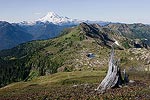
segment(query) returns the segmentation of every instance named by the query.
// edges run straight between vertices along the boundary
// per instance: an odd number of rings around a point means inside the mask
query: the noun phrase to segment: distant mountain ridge
[[[94,21],[86,20],[74,19],[67,17],[65,17],[61,16],[54,12],[48,12],[45,16],[37,20],[29,22],[27,22],[25,21],[18,24],[23,25],[33,25],[37,23],[38,22],[48,23],[52,23],[56,25],[77,25],[83,22],[90,23],[88,24],[97,23],[101,25],[105,25],[110,23],[112,22],[98,21]]]
[[[129,37],[132,39],[126,41],[131,43],[130,44],[132,43],[131,40],[134,39],[134,42],[136,38],[136,42],[133,43],[141,43],[141,41],[145,44],[150,44],[150,27],[149,25],[139,24],[127,24],[115,23],[100,21],[95,21],[83,20],[73,19],[66,17],[59,16],[59,15],[53,12],[49,12],[47,15],[35,21],[29,22],[23,21],[25,22],[16,23],[12,23],[4,22],[8,24],[2,24],[5,23],[1,21],[0,24],[0,42],[2,43],[0,46],[0,50],[4,49],[8,49],[16,46],[21,43],[24,43],[28,41],[37,40],[41,40],[45,39],[54,38],[60,36],[62,32],[65,28],[68,28],[76,26],[83,22],[90,24],[94,24],[95,23],[101,26],[106,26],[106,28],[108,28],[117,32],[123,36],[125,37]],[[7,28],[3,28],[7,26]],[[9,36],[8,34],[9,32]],[[139,39],[140,37],[140,41]]]
[[[32,38],[33,38],[31,34],[28,33],[20,27],[21,26],[11,24],[7,22],[1,21],[0,22],[0,50],[2,49],[6,49],[11,48],[17,45],[18,44],[26,42],[32,40]]]
[[[21,27],[33,36],[33,40],[46,39],[52,38],[56,37],[60,35],[62,30],[65,28],[68,28],[74,26],[72,25],[60,25],[62,26],[54,24],[53,23],[45,22],[46,23],[42,22],[36,22],[36,24],[30,25],[24,25],[22,26],[21,24]]]
[[[60,35],[62,30],[66,28],[72,27],[77,25],[81,23],[82,22],[95,23],[95,21],[82,20],[67,18],[69,17],[64,17],[60,16],[57,14],[53,12],[49,12],[47,15],[37,20],[29,22],[26,21],[18,23],[6,23],[10,24],[8,25],[13,27],[10,32],[9,30],[9,35],[8,37],[7,31],[8,31],[10,27],[6,28],[2,30],[3,25],[2,23],[4,22],[0,22],[1,23],[0,30],[0,41],[2,44],[0,46],[0,50],[4,49],[8,49],[13,47],[21,43],[28,42],[26,41],[36,40],[45,39],[54,38]],[[96,21],[98,23],[102,25],[105,25],[109,23],[110,22]],[[18,30],[20,31],[16,31],[16,29]],[[7,34],[7,36],[5,35],[3,34]],[[18,33],[18,37],[17,35]]]

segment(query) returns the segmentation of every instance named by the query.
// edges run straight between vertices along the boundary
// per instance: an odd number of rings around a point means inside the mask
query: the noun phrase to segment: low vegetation
[[[149,78],[150,73],[143,72],[127,73],[129,74],[129,78],[134,81],[134,82],[124,86],[121,88],[110,89],[104,94],[99,94],[99,93],[95,91],[100,81],[105,77],[106,73],[105,71],[77,71],[73,72],[60,72],[52,75],[37,77],[39,78],[35,78],[30,81],[26,82],[21,82],[13,83],[0,89],[0,99],[2,100],[15,99],[19,99],[23,100],[28,99],[35,99],[44,100],[48,99],[52,100],[56,99],[61,100],[78,100],[76,99],[85,100],[102,100],[100,99],[108,100],[106,99],[113,100],[120,100],[124,99],[139,100],[148,100],[150,96],[150,76]],[[143,80],[143,76],[148,76],[146,77]]]

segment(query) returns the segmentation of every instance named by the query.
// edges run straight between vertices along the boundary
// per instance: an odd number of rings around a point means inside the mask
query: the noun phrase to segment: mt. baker
[[[71,19],[71,18],[59,16],[59,15],[53,12],[48,12],[48,14],[42,18],[41,18],[37,21],[44,22],[52,22],[54,24],[61,25],[65,25],[63,24],[67,25],[71,24],[72,25],[78,24],[82,22],[84,20]]]
[[[20,24],[27,25],[33,25],[37,23],[38,22],[48,23],[52,23],[56,25],[77,25],[81,23],[82,22],[91,23],[89,24],[93,23],[97,23],[101,25],[105,25],[111,22],[97,21],[93,21],[85,20],[73,19],[66,17],[60,16],[54,12],[48,12],[47,15],[35,21],[31,22],[27,22],[25,21],[20,23]]]

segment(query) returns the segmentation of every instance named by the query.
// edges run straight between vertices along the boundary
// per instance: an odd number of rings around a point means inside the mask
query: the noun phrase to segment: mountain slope
[[[55,73],[61,71],[67,71],[90,70],[95,70],[99,69],[104,70],[107,66],[110,49],[109,49],[113,43],[117,41],[119,45],[118,47],[116,44],[116,54],[120,59],[122,68],[126,67],[130,69],[130,66],[134,66],[136,70],[137,69],[141,66],[148,65],[147,59],[149,59],[148,52],[148,50],[143,48],[142,54],[141,51],[137,49],[133,50],[132,47],[137,47],[130,43],[129,41],[128,45],[130,45],[130,49],[125,49],[126,47],[127,46],[123,43],[125,39],[135,42],[130,38],[122,36],[119,32],[114,31],[109,28],[106,28],[106,26],[101,26],[97,24],[92,24],[90,25],[85,23],[81,23],[79,26],[67,29],[65,29],[60,37],[52,39],[47,40],[35,41],[22,44],[16,47],[9,50],[4,50],[0,52],[0,57],[1,57],[0,61],[5,63],[0,63],[0,77],[1,83],[0,81],[1,86],[3,86],[12,82],[17,81],[23,80],[28,81],[26,80],[31,80],[35,77],[43,75],[47,75]],[[90,52],[91,53],[95,55],[91,60],[91,58],[87,56]],[[140,69],[144,70],[144,68]],[[147,55],[144,54],[146,53]]]
[[[23,21],[25,22],[17,23],[11,23],[5,22],[10,25],[6,28],[6,25],[4,29],[4,26],[3,28],[4,22],[0,22],[1,23],[0,28],[1,33],[0,36],[0,41],[2,44],[0,46],[0,50],[5,49],[11,48],[15,46],[17,45],[15,44],[25,43],[23,42],[34,40],[38,40],[45,39],[54,38],[62,34],[60,34],[63,29],[78,25],[82,22],[93,23],[98,23],[104,25],[108,24],[110,22],[97,21],[93,21],[83,20],[73,19],[66,17],[59,16],[59,15],[53,12],[49,12],[47,15],[35,21],[29,22]],[[8,31],[7,32],[7,33],[4,32]],[[22,38],[23,37],[25,38]]]
[[[126,44],[130,42],[131,43],[135,46],[138,47],[145,47],[150,46],[150,27],[149,25],[145,25],[140,23],[136,24],[110,24],[106,27],[109,28],[112,30],[117,32],[121,35],[128,38],[128,39],[132,39],[129,41],[130,40],[126,40],[124,43]]]
[[[33,35],[33,40],[46,39],[53,38],[59,36],[62,30],[66,28],[73,27],[70,25],[62,25],[62,26],[47,22],[46,23],[42,22],[36,22],[36,24],[30,25],[21,25],[22,28],[32,35]]]
[[[0,42],[1,42],[0,46],[0,50],[3,49],[10,48],[15,46],[21,43],[29,41],[32,39],[32,35],[28,33],[22,29],[20,28],[22,27],[17,26],[13,26],[13,25],[7,22],[0,21]]]
[[[0,40],[1,44],[0,46],[0,50],[7,49],[9,49],[16,46],[16,45],[27,42],[28,41],[34,40],[38,40],[45,39],[54,38],[60,35],[61,31],[66,28],[73,27],[70,25],[64,25],[62,26],[56,25],[52,23],[46,23],[40,22],[36,22],[36,24],[30,25],[22,25],[14,23],[13,24],[6,22],[4,22],[0,21]]]

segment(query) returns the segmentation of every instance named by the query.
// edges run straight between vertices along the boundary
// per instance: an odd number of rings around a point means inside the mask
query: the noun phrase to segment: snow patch
[[[121,45],[117,42],[119,41],[115,41],[115,44],[119,46]]]

